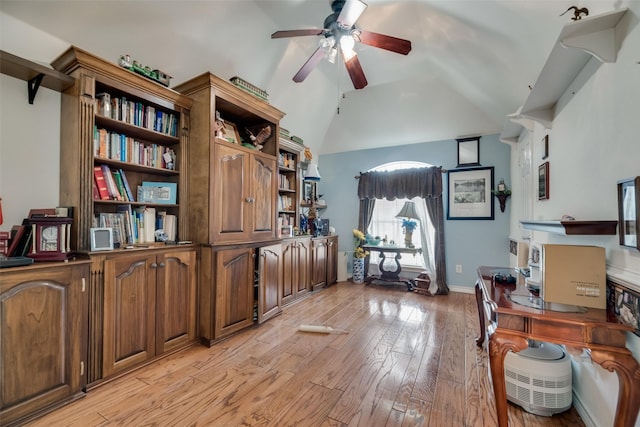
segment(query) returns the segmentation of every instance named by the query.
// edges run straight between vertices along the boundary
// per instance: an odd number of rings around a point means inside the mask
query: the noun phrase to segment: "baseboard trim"
[[[586,408],[582,403],[578,395],[574,391],[573,396],[573,405],[583,421],[586,427],[598,427],[592,418],[589,412]]]
[[[461,286],[449,286],[449,290],[452,292],[469,294],[473,294],[475,293],[475,289],[473,287]]]

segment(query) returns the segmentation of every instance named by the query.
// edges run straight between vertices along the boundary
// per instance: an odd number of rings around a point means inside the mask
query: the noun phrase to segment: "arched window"
[[[400,246],[404,244],[405,237],[402,225],[402,218],[396,217],[406,202],[413,201],[416,206],[420,206],[424,203],[422,198],[417,197],[413,199],[397,199],[392,201],[385,199],[376,199],[376,201],[368,231],[370,235],[375,237],[386,238],[388,244],[393,243]],[[402,268],[411,272],[411,269],[424,270],[426,267],[425,257],[428,256],[427,250],[421,243],[424,239],[422,232],[423,227],[417,227],[413,232],[412,241],[416,247],[420,247],[424,250],[422,256],[418,255],[414,256],[408,255],[403,256],[400,261]],[[414,168],[431,167],[432,165],[423,162],[407,161],[398,161],[380,165],[369,170],[370,171],[390,171]],[[417,209],[419,219],[427,228],[433,230],[433,226],[429,218],[424,209]],[[370,259],[371,268],[379,263],[379,253],[373,252]]]

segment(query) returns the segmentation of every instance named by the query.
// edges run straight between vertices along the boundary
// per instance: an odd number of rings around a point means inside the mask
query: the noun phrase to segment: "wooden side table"
[[[374,252],[378,252],[380,257],[378,267],[380,271],[380,275],[368,275],[369,257],[366,258],[365,263],[365,282],[367,285],[376,280],[393,283],[401,283],[406,284],[408,292],[413,290],[413,285],[412,280],[403,280],[400,276],[402,269],[400,262],[401,256],[403,254],[410,254],[414,255],[423,253],[421,248],[412,248],[392,246],[379,246],[365,245],[364,247],[365,251]],[[393,254],[393,258],[395,262],[395,269],[391,270],[387,270],[384,264],[387,259],[385,254]]]

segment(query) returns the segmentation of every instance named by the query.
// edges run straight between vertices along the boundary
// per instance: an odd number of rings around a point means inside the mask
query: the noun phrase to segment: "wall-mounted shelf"
[[[500,141],[504,143],[517,143],[520,135],[524,129],[533,130],[533,122],[532,120],[521,116],[521,107],[514,113],[507,115],[503,130],[500,135]]]
[[[593,16],[570,22],[564,26],[534,86],[518,113],[513,114],[511,118],[527,118],[533,120],[550,129],[556,113],[555,108],[557,102],[589,60],[594,57],[603,63],[615,63],[620,42],[616,40],[615,28],[628,9],[621,9],[615,11]],[[512,141],[515,136],[517,142],[517,137],[522,129],[515,126],[504,130],[500,140]]]
[[[72,86],[76,82],[74,78],[56,70],[12,54],[4,51],[0,51],[0,69],[1,73],[26,81],[28,86],[28,96],[29,104],[33,104],[38,88],[42,86],[56,91],[61,92]]]
[[[520,222],[523,228],[532,230],[543,231],[557,234],[570,235],[615,235],[618,222],[617,220],[609,221],[605,220],[591,221],[528,221],[524,220]]]

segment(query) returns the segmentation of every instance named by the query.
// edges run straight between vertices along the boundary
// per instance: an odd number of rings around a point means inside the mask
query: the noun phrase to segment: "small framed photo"
[[[620,181],[618,183],[618,203],[619,225],[619,238],[620,245],[634,248],[640,250],[640,176]]]
[[[285,238],[294,236],[293,231],[293,225],[284,225],[282,226],[281,227],[281,237]]]
[[[113,232],[112,228],[102,227],[95,228],[90,228],[90,241],[91,251],[99,251],[114,250],[114,245]]]
[[[539,166],[538,171],[538,200],[545,200],[549,199],[549,162],[545,162]]]
[[[467,168],[452,170],[448,171],[448,205],[447,220],[494,220],[494,205],[491,191],[494,186],[494,167],[484,167],[482,168]]]
[[[549,136],[548,134],[542,139],[543,143],[543,152],[542,159],[544,160],[548,158],[549,154]]]
[[[311,182],[306,182],[305,180],[304,184],[303,193],[304,202],[311,203],[313,203],[315,199],[315,183]]]
[[[241,141],[238,130],[236,125],[228,121],[224,121],[222,131],[223,137],[221,138],[231,143],[237,144],[241,144]]]
[[[479,143],[480,137],[473,137],[471,138],[457,139],[458,149],[458,163],[457,167],[470,166],[480,166],[479,157]]]

